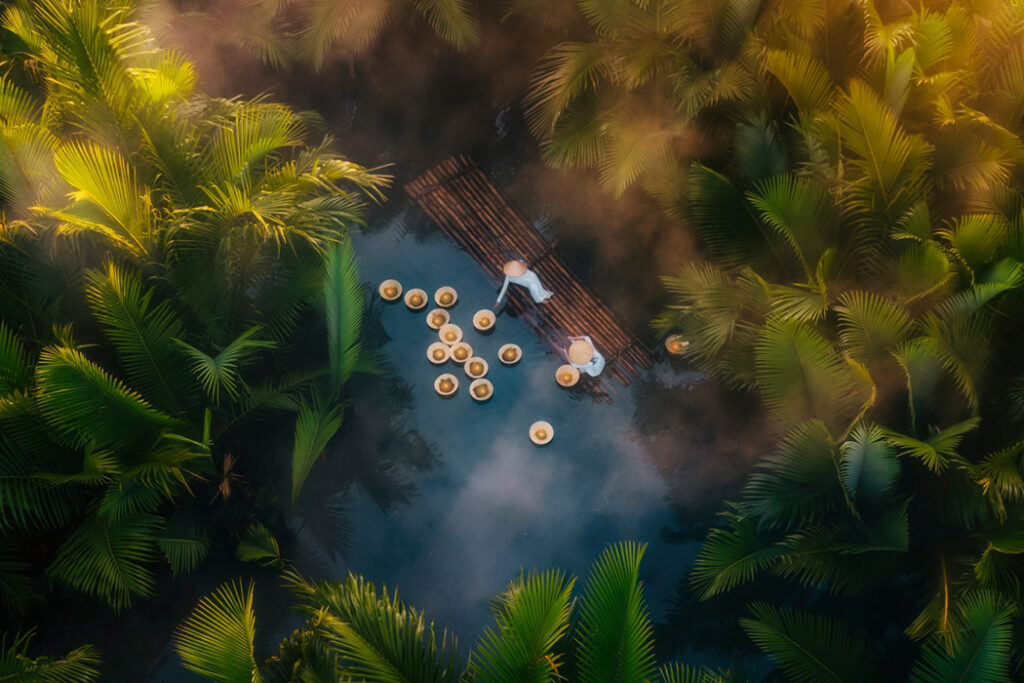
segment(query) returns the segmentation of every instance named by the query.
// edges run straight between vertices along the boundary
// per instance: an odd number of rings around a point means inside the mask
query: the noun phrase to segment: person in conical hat
[[[553,292],[545,289],[542,285],[538,276],[533,271],[529,269],[526,263],[518,259],[513,259],[503,264],[503,270],[505,277],[502,288],[493,307],[497,309],[501,304],[510,283],[516,284],[527,288],[531,296],[536,303],[542,303],[552,296]]]
[[[585,335],[580,337],[569,337],[570,345],[567,352],[569,364],[592,377],[598,377],[605,367],[605,359],[594,346],[592,340],[589,336]]]

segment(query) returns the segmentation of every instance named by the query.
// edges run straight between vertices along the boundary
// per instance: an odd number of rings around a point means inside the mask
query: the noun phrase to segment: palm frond
[[[344,582],[311,582],[292,572],[286,572],[284,576],[293,593],[306,602],[299,609],[312,615],[325,613],[322,624],[324,634],[343,662],[342,672],[356,680],[409,680],[430,683],[456,683],[462,676],[455,640],[445,631],[438,639],[432,623],[427,622],[422,612],[404,604],[395,593],[379,592],[361,577],[350,574]]]
[[[256,683],[261,679],[254,658],[255,616],[253,606],[254,587],[251,580],[246,588],[240,583],[226,583],[200,600],[192,614],[182,623],[173,637],[174,647],[186,668],[211,680],[227,683]]]
[[[362,348],[359,340],[362,327],[365,294],[359,279],[359,272],[351,240],[346,240],[339,244],[332,245],[327,251],[323,289],[323,305],[328,337],[328,352],[331,377],[337,395],[357,368],[362,352]]]
[[[943,429],[923,441],[901,433],[889,431],[886,435],[886,440],[903,454],[921,460],[932,472],[941,473],[949,467],[952,459],[957,456],[957,448],[965,435],[976,428],[980,423],[979,418],[971,418]]]
[[[793,253],[803,269],[808,282],[812,281],[814,268],[822,254],[832,241],[836,219],[831,199],[823,186],[815,182],[792,175],[772,177],[760,182],[747,196],[753,206],[759,210],[762,218]]]
[[[804,423],[787,433],[776,453],[764,459],[748,480],[744,488],[742,510],[757,519],[759,527],[769,529],[781,527],[801,526],[813,523],[844,504],[843,489],[840,479],[838,448],[824,423],[815,420]]]
[[[487,627],[470,660],[469,671],[474,680],[484,683],[518,683],[524,681],[553,681],[559,674],[559,667],[563,665],[564,639],[573,605],[572,592],[575,581],[560,570],[551,570],[541,573],[531,572],[511,581],[505,592],[496,600],[495,611],[496,627]]]
[[[34,633],[30,631],[25,633],[5,634],[0,638],[0,678],[21,683],[90,683],[99,679],[101,659],[99,651],[93,645],[82,645],[71,650],[67,654],[55,659],[47,656],[31,658],[27,652]]]
[[[824,65],[810,54],[803,54],[787,50],[768,50],[765,56],[765,68],[779,80],[789,93],[800,112],[809,113],[824,109],[828,106],[835,90],[830,75]]]
[[[286,564],[281,552],[276,537],[261,522],[249,525],[237,546],[235,554],[238,559],[244,562],[255,562],[263,566],[282,568]]]
[[[153,436],[176,424],[170,417],[154,409],[138,394],[88,360],[80,351],[63,346],[45,348],[42,352],[36,370],[37,391],[35,397],[40,411],[49,424],[66,440],[79,445],[127,445]]]
[[[157,539],[157,544],[167,560],[175,577],[190,572],[197,568],[207,554],[210,546],[210,540],[202,531],[196,518],[179,512],[173,515],[167,520],[163,531]]]
[[[131,605],[134,597],[151,597],[156,582],[149,566],[156,558],[155,542],[163,522],[158,516],[139,514],[115,521],[93,515],[87,518],[61,546],[54,561],[47,570],[49,575],[85,593],[106,600],[117,612]]]
[[[950,653],[942,642],[934,642],[925,649],[913,671],[910,680],[916,683],[938,683],[954,680],[988,682],[1004,681],[1009,679],[1009,663],[1013,637],[1011,618],[1014,613],[1014,605],[1008,604],[994,593],[978,592],[964,597],[958,606],[963,626],[959,644]]]
[[[21,340],[15,333],[0,320],[0,397],[12,392],[26,390],[31,379],[32,371],[27,353]]]
[[[413,6],[424,18],[435,32],[444,40],[460,50],[465,50],[477,43],[479,39],[479,23],[474,10],[474,5],[468,0],[412,0]]]
[[[804,322],[781,319],[773,319],[768,322],[759,334],[755,348],[755,363],[759,387],[766,406],[783,424],[794,425],[811,418],[822,419],[830,428],[843,430],[872,393],[863,376],[852,367],[821,334]]]
[[[180,340],[177,341],[191,363],[191,370],[207,394],[216,403],[220,403],[221,391],[233,400],[238,398],[240,381],[239,370],[261,350],[275,347],[273,342],[252,338],[261,331],[257,325],[242,333],[216,354],[212,356]]]
[[[292,463],[292,477],[291,496],[292,506],[296,502],[306,479],[316,461],[323,452],[331,438],[336,434],[342,423],[343,417],[342,405],[326,403],[318,398],[310,402],[302,401],[296,423]]]
[[[639,577],[639,569],[646,546],[642,544],[624,542],[607,547],[594,563],[581,599],[579,621],[576,632],[577,658],[580,680],[586,683],[596,683],[605,681],[640,682],[652,679],[656,670],[653,630]]]
[[[757,573],[770,565],[781,556],[782,550],[769,539],[760,536],[755,519],[727,513],[728,527],[716,527],[711,529],[694,562],[689,578],[690,584],[704,601],[743,583],[749,583]]]
[[[893,489],[900,471],[900,464],[888,442],[884,430],[877,426],[860,424],[851,434],[849,439],[840,446],[840,459],[839,466],[840,480],[854,504],[870,506],[879,504]]]
[[[911,318],[904,308],[898,303],[875,293],[866,291],[849,291],[839,296],[839,305],[835,308],[839,321],[839,334],[843,346],[851,356],[860,361],[865,362],[884,357],[896,349],[907,337],[911,331]]]
[[[778,664],[787,677],[796,682],[837,681],[866,681],[876,679],[868,652],[868,641],[863,634],[852,630],[846,623],[834,618],[788,609],[779,609],[763,603],[755,603],[749,606],[753,616],[740,619],[740,624],[754,643],[771,659]]]
[[[146,289],[137,275],[108,261],[104,271],[88,271],[86,294],[95,316],[105,328],[106,333],[116,347],[128,381],[153,403],[173,413],[189,407],[194,396],[193,384],[182,366],[182,351],[174,340],[183,335],[183,325],[167,302],[153,302],[153,289]]]

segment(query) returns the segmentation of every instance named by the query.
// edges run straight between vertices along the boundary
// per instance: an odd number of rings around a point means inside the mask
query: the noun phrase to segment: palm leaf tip
[[[253,653],[253,644],[255,633],[255,616],[253,608],[254,584],[250,581],[247,587],[235,582],[224,584],[210,594],[201,599],[193,612],[181,625],[173,638],[174,648],[182,659],[186,668],[211,680],[232,683],[250,682],[260,680]]]
[[[653,631],[638,572],[647,545],[631,542],[622,542],[606,548],[594,565],[587,581],[580,607],[580,621],[576,641],[581,680],[590,681],[618,680],[629,681],[641,681],[653,678],[656,672]]]

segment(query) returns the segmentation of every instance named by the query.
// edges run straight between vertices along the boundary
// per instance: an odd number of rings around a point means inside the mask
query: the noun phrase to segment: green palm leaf
[[[461,50],[465,50],[477,43],[479,38],[479,24],[474,11],[474,5],[468,0],[412,0],[413,7],[421,14],[431,27],[442,39]]]
[[[438,639],[432,623],[426,622],[423,613],[404,604],[396,594],[378,593],[374,586],[357,576],[350,574],[344,582],[310,582],[294,573],[286,572],[285,577],[293,592],[306,601],[301,610],[312,615],[325,613],[322,623],[324,635],[339,655],[343,664],[342,672],[355,680],[377,683],[454,683],[462,679],[455,641],[445,632]]]
[[[757,646],[771,659],[778,664],[787,677],[796,682],[845,681],[854,682],[877,680],[868,653],[868,642],[864,635],[851,630],[847,624],[837,619],[790,609],[778,609],[763,603],[755,603],[749,606],[753,617],[740,619],[740,624]]]
[[[21,339],[0,320],[0,398],[11,392],[27,390],[32,374],[29,359]]]
[[[976,683],[1005,681],[1010,679],[1009,665],[1013,636],[1011,621],[1015,608],[993,593],[981,592],[965,596],[958,605],[962,627],[959,644],[950,653],[941,641],[932,642],[922,654],[911,676],[913,683],[945,683],[949,681],[971,681]]]
[[[328,352],[331,376],[335,392],[339,392],[358,366],[362,353],[362,348],[359,340],[361,331],[365,296],[360,280],[351,239],[334,245],[327,250],[325,274],[323,285],[323,304],[328,336]]]
[[[170,417],[152,408],[143,398],[84,357],[80,351],[63,346],[46,348],[42,351],[36,370],[36,399],[40,412],[62,437],[73,443],[81,445],[125,445],[152,438],[175,424]]]
[[[258,683],[261,679],[254,657],[255,616],[253,608],[253,584],[251,580],[247,587],[234,582],[221,585],[217,590],[201,599],[192,614],[181,624],[173,638],[174,647],[186,668],[211,680],[227,683]]]
[[[155,541],[163,523],[158,516],[139,514],[118,520],[103,519],[95,515],[88,517],[62,545],[48,571],[54,579],[64,582],[85,593],[105,600],[117,611],[131,606],[133,597],[151,597],[155,582],[152,571],[147,566],[156,559]]]
[[[117,152],[89,143],[76,142],[63,145],[55,151],[54,158],[58,172],[76,191],[73,195],[76,203],[62,211],[48,211],[78,229],[90,230],[95,229],[115,238],[117,243],[137,255],[148,253],[153,226],[149,191],[138,183],[135,170],[124,157]]]
[[[775,76],[784,86],[801,112],[810,113],[827,107],[835,91],[830,75],[824,65],[810,54],[803,54],[787,50],[768,50],[765,56],[765,65],[769,73]]]
[[[579,622],[576,633],[577,655],[580,680],[586,683],[608,682],[627,683],[640,683],[654,678],[655,666],[653,631],[639,578],[639,569],[646,545],[624,542],[607,547],[595,563],[588,578],[581,600]]]
[[[843,293],[839,298],[839,304],[835,309],[839,319],[840,339],[844,347],[855,359],[864,362],[884,357],[894,350],[907,338],[911,330],[911,319],[905,309],[897,303],[872,292],[852,291]]]
[[[22,683],[88,683],[99,679],[100,652],[93,645],[83,645],[75,648],[59,658],[44,657],[30,658],[27,652],[33,635],[32,631],[21,634],[16,634],[8,641],[8,634],[4,634],[0,639],[0,680]]]
[[[782,319],[772,319],[761,332],[755,347],[755,360],[758,383],[766,406],[783,424],[792,425],[811,418],[818,418],[831,428],[843,429],[862,405],[871,398],[871,388],[860,373],[846,361],[822,335],[805,323]]]
[[[800,526],[816,522],[830,512],[843,506],[844,500],[839,471],[839,460],[836,445],[824,424],[819,421],[811,421],[798,426],[787,433],[776,453],[764,459],[755,473],[751,475],[744,489],[742,510],[757,519],[760,528],[771,528]]]
[[[857,504],[870,506],[880,503],[894,487],[900,470],[899,462],[886,439],[885,431],[876,426],[866,426],[862,424],[855,428],[849,439],[841,445],[839,469],[842,483],[852,501]]]
[[[729,524],[727,528],[714,528],[709,531],[708,536],[697,555],[690,573],[690,584],[703,601],[743,583],[749,583],[756,574],[772,564],[782,555],[782,550],[769,540],[761,537],[754,519],[725,512]]]
[[[292,479],[291,494],[292,506],[297,500],[305,480],[316,461],[323,452],[331,438],[336,434],[342,423],[343,417],[343,406],[336,404],[326,404],[317,398],[311,403],[304,401],[300,404],[299,412],[296,423],[292,463]]]
[[[940,430],[923,441],[897,432],[887,432],[886,440],[903,454],[920,460],[933,472],[940,473],[946,470],[957,456],[957,448],[965,435],[976,428],[980,423],[979,418],[971,418]]]
[[[183,325],[167,302],[153,303],[153,290],[144,288],[138,276],[119,267],[113,263],[108,263],[103,272],[91,271],[87,273],[88,286],[85,292],[95,316],[104,326],[107,334],[117,350],[129,382],[136,387],[152,402],[174,413],[189,406],[194,395],[193,386],[187,373],[182,371],[182,352],[175,339],[183,335]]]
[[[276,538],[262,523],[255,523],[250,525],[236,547],[236,557],[243,562],[255,562],[261,565],[281,568],[286,564],[281,552]]]
[[[261,330],[257,325],[245,331],[214,356],[208,354],[180,340],[178,342],[191,363],[191,370],[207,394],[215,404],[219,403],[222,391],[232,399],[238,399],[240,379],[239,371],[260,350],[275,347],[273,342],[251,338]]]
[[[156,542],[170,565],[172,572],[175,576],[190,572],[197,568],[206,556],[210,546],[210,539],[202,533],[198,521],[195,517],[181,513],[176,513],[168,519],[163,531]]]
[[[762,259],[765,241],[763,234],[743,194],[723,175],[707,167],[696,163],[691,165],[689,182],[690,194],[690,211],[700,235],[716,259],[726,267],[739,264],[756,263]]]
[[[972,214],[960,217],[949,229],[938,230],[938,234],[947,240],[954,251],[975,274],[997,258],[1001,249],[1005,245],[1007,237],[1007,224],[1001,216],[990,214]]]
[[[722,675],[718,674],[706,667],[692,667],[677,663],[662,666],[659,670],[659,677],[660,683],[726,683],[727,679]]]
[[[832,241],[836,220],[831,199],[823,186],[815,182],[792,175],[774,177],[760,182],[746,195],[753,206],[759,210],[763,219],[792,251],[803,269],[809,283],[814,280],[814,269],[824,251]]]
[[[553,570],[542,573],[531,572],[510,582],[508,589],[499,597],[495,608],[496,628],[487,627],[471,659],[470,670],[473,680],[483,683],[546,683],[557,680],[562,659],[562,642],[569,625],[574,579],[566,577],[564,571]]]

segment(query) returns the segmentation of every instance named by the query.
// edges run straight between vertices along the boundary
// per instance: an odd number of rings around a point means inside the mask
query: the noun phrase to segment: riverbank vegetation
[[[655,663],[654,634],[637,579],[642,547],[617,544],[599,558],[581,594],[565,572],[525,573],[494,601],[495,624],[466,658],[418,612],[368,578],[313,582],[291,569],[268,525],[288,504],[248,495],[236,469],[252,457],[246,429],[270,418],[294,431],[289,503],[294,504],[321,451],[343,424],[347,382],[377,365],[363,341],[364,297],[347,231],[365,221],[367,202],[381,199],[389,178],[339,156],[316,116],[269,100],[206,98],[187,57],[161,49],[133,9],[93,0],[3,3],[0,96],[0,491],[0,600],[12,625],[67,590],[123,611],[199,566],[217,543],[283,574],[307,621],[266,661],[255,655],[253,585],[230,583],[203,599],[177,631],[175,646],[187,668],[215,680],[605,680],[612,669],[624,680],[1014,680],[1023,678],[1024,366],[1019,356],[1024,282],[1024,6],[1020,2],[899,4],[872,0],[625,0],[507,3],[507,18],[564,22],[566,41],[549,49],[524,97],[524,112],[549,164],[586,169],[615,197],[640,188],[697,235],[706,256],[663,278],[671,303],[653,324],[688,340],[684,358],[733,390],[757,395],[773,420],[761,463],[704,541],[685,586],[682,647],[700,645],[730,666],[695,669]],[[425,19],[449,43],[466,50],[480,37],[473,6],[460,1],[399,3],[364,25],[340,3],[308,3],[287,23],[290,39],[317,32],[304,51],[270,40],[272,21],[250,35],[256,54],[275,66],[295,57],[318,67],[335,45],[376,37],[385,18],[405,12]],[[87,644],[59,658],[35,656],[30,634],[10,633],[0,646],[0,670],[34,680],[95,680],[101,655]],[[296,3],[265,4],[261,21]]]

